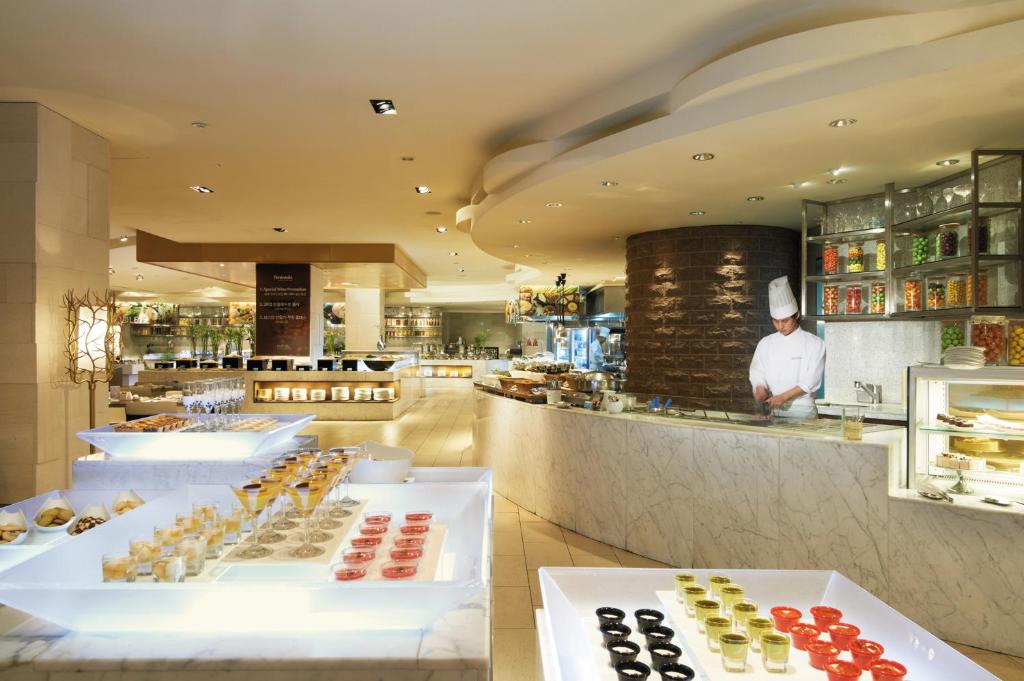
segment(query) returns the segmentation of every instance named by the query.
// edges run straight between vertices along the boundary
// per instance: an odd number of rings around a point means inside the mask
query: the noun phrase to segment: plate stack
[[[948,368],[961,369],[977,369],[985,366],[985,349],[978,347],[961,346],[948,348],[942,356],[942,364]]]
[[[357,401],[371,401],[373,398],[373,390],[370,388],[356,388],[354,392],[354,399]]]

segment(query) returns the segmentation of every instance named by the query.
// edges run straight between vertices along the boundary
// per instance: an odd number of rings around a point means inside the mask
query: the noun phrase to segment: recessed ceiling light
[[[560,202],[549,202],[545,204],[545,207],[550,208],[559,208],[563,206],[564,205]]]
[[[828,170],[827,173],[828,174],[834,177],[837,177],[842,171],[843,173],[843,168],[841,167],[836,167],[838,168],[833,168]]]
[[[440,234],[444,234],[448,231],[447,227],[443,226],[439,226],[435,228],[435,231]]]
[[[715,155],[712,153],[703,152],[705,153],[698,153],[693,155],[692,159],[696,161],[706,161],[714,159]]]
[[[121,243],[127,242],[129,239],[128,235],[122,235],[118,238]]]
[[[828,122],[829,127],[838,128],[848,127],[853,125],[857,123],[857,119],[849,118],[841,118],[832,120]]]
[[[798,182],[793,182],[790,186],[794,189],[798,189],[802,187],[808,183],[804,181],[796,181]]]
[[[449,256],[451,257],[455,257],[459,255],[457,251],[449,251]]]
[[[195,121],[191,123],[191,126],[198,129],[203,129],[209,126],[208,125],[208,124],[204,122],[200,121]]]
[[[750,196],[746,198],[746,201],[751,202],[759,202],[764,200],[766,198],[763,196]]]
[[[135,276],[135,278],[137,281],[141,281],[144,279],[144,275],[143,275],[140,273]]]
[[[937,162],[936,163],[937,166],[950,166],[958,164],[960,162],[959,159],[945,159]]]
[[[532,256],[529,254],[524,254],[523,258],[529,258]]]
[[[899,189],[897,193],[905,194],[910,192],[912,189],[908,187],[908,188]]]
[[[515,249],[516,249],[520,248],[519,244],[514,244],[511,246]]]
[[[695,210],[688,213],[692,216],[702,216],[706,214],[707,213],[703,210]]]
[[[459,267],[458,272],[463,273],[465,272],[465,270],[464,268],[460,268]]]
[[[275,226],[272,230],[278,233],[284,233],[288,231],[286,227],[280,226],[276,227]]]
[[[414,188],[417,194],[427,194],[431,193],[430,187],[425,185],[421,185]]]
[[[220,263],[219,266],[220,267],[222,268],[225,267],[225,263]]]
[[[847,179],[843,178],[830,178],[827,182],[827,184],[834,185],[843,184],[847,182]]]
[[[375,113],[382,115],[397,115],[397,109],[391,99],[370,99],[369,101]]]
[[[400,160],[406,162],[411,162],[415,160],[416,159],[412,156],[402,156]]]
[[[527,218],[524,218],[519,220],[518,221],[519,224],[527,224],[531,223],[531,219]]]
[[[111,275],[115,274],[115,270],[112,266],[108,266],[108,274]]]
[[[198,193],[209,194],[214,193],[213,189],[203,185],[194,185],[189,187],[192,190]]]
[[[608,180],[601,181],[601,186],[608,188],[615,187],[619,185],[620,184],[616,181]]]

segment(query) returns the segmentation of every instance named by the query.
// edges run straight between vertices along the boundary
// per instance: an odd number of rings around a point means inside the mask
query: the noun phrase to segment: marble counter
[[[940,637],[1016,655],[1024,655],[1024,572],[1018,568],[1024,561],[1024,511],[972,507],[965,499],[951,505],[924,501],[897,488],[905,462],[904,430],[894,428],[866,434],[863,442],[848,442],[837,437],[751,426],[721,424],[639,415],[614,415],[528,404],[475,390],[474,465],[493,467],[495,491],[539,516],[591,538],[679,567],[772,569],[777,568],[837,570]]]

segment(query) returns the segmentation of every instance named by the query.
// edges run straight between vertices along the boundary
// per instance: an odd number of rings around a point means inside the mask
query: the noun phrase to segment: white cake
[[[987,468],[987,460],[983,458],[978,458],[956,453],[944,452],[936,457],[935,465],[942,468],[956,470],[985,471]]]

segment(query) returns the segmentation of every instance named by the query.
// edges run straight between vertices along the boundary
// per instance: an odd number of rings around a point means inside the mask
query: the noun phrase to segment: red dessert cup
[[[406,562],[387,562],[381,568],[381,573],[384,578],[392,580],[410,579],[416,575],[418,567],[416,563]]]
[[[837,646],[840,650],[848,650],[852,641],[859,637],[861,630],[856,626],[848,623],[840,622],[840,623],[829,625],[828,630],[832,643]]]
[[[367,570],[365,566],[360,567],[350,566],[334,567],[334,578],[338,581],[352,581],[361,579],[365,577],[367,573]]]
[[[428,523],[432,521],[433,513],[429,511],[413,511],[405,514],[405,520],[410,523]]]
[[[393,548],[390,552],[390,556],[392,560],[402,562],[419,560],[423,554],[423,549],[419,547],[411,547],[407,548]]]
[[[360,534],[367,536],[382,535],[387,533],[388,529],[388,525],[372,525],[364,524],[360,526]]]
[[[375,547],[381,544],[383,538],[379,535],[364,535],[362,536],[357,536],[352,538],[350,543],[353,547],[362,548],[370,548]]]
[[[430,531],[430,526],[426,524],[406,524],[401,526],[400,531],[403,535],[420,535],[425,534]]]
[[[907,673],[906,667],[900,663],[893,660],[881,659],[872,663],[869,668],[873,681],[902,681]]]
[[[805,651],[808,644],[819,639],[820,633],[820,629],[814,625],[801,622],[792,626],[789,633],[791,637],[794,648]]]
[[[779,631],[787,634],[793,626],[798,623],[802,614],[799,610],[786,606],[778,606],[771,608],[770,612],[774,621],[775,628]]]
[[[884,651],[884,647],[880,644],[876,642],[858,638],[851,642],[849,648],[853,661],[861,670],[868,671],[872,663],[880,659]]]
[[[374,560],[376,553],[374,549],[370,548],[350,548],[342,552],[342,561],[349,566],[357,566],[364,565]]]
[[[808,643],[806,648],[809,658],[810,665],[816,669],[823,670],[828,663],[836,659],[841,651],[834,645],[826,641],[819,640]]]
[[[400,548],[421,547],[426,543],[426,538],[422,536],[417,536],[412,535],[408,536],[399,536],[394,539],[394,547]]]
[[[862,672],[860,668],[855,664],[851,662],[838,660],[834,660],[825,666],[825,670],[829,681],[851,681],[859,678]]]
[[[840,622],[843,614],[842,611],[832,607],[820,605],[809,608],[814,621],[815,626],[821,631],[827,631],[829,626]]]
[[[371,513],[365,514],[363,518],[363,522],[368,525],[385,525],[389,524],[392,518],[392,512],[375,512]]]

